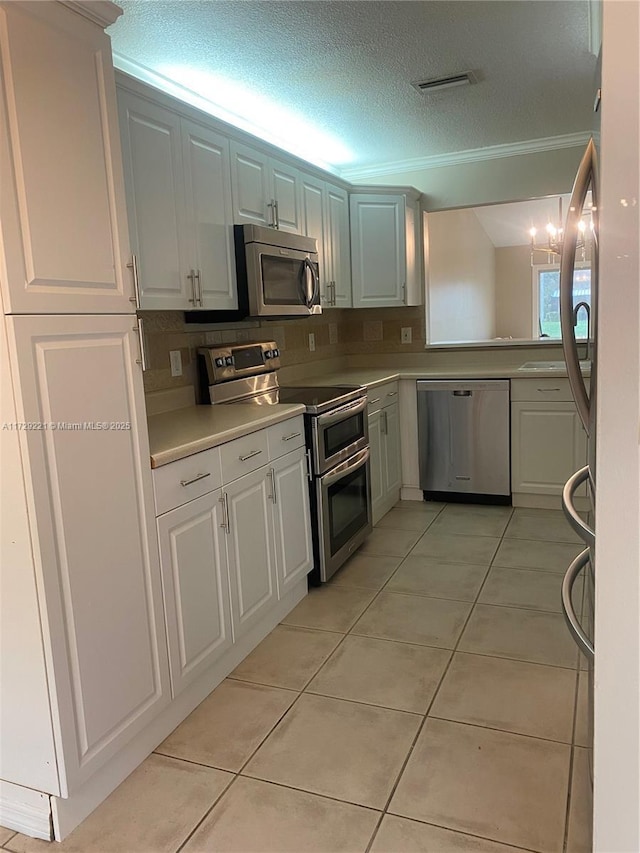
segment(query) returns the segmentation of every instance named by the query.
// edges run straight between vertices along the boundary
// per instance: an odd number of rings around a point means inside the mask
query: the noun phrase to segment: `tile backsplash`
[[[423,352],[425,345],[425,321],[424,308],[419,306],[410,308],[328,309],[321,316],[294,320],[288,319],[251,321],[196,327],[185,325],[183,312],[177,311],[142,311],[138,314],[143,320],[149,367],[144,376],[145,393],[149,393],[196,385],[196,354],[198,346],[256,340],[275,340],[281,352],[282,378],[300,382],[306,372],[317,372],[323,361],[353,355],[373,353]],[[178,377],[171,377],[169,352],[173,350],[180,350],[183,374]],[[412,343],[401,344],[401,328],[411,327]],[[314,334],[315,348],[313,352],[309,349],[309,333]]]

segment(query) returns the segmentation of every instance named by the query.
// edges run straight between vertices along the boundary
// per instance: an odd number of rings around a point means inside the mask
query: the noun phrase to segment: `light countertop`
[[[149,416],[148,421],[151,462],[151,467],[155,468],[221,444],[303,413],[306,408],[300,404],[282,404],[263,406],[235,403],[215,406],[195,405]],[[566,377],[566,370],[544,369],[521,370],[521,364],[493,365],[463,364],[450,367],[394,367],[386,368],[348,367],[343,370],[335,370],[291,383],[295,385],[361,385],[369,388],[400,379],[502,379]]]
[[[215,406],[197,405],[149,416],[148,421],[151,467],[156,468],[198,452],[203,451],[304,413],[305,407],[300,404],[280,404],[264,406],[235,403],[230,405],[219,405]]]

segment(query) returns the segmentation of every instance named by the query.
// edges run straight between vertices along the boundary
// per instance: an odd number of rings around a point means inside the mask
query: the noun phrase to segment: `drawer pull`
[[[381,398],[376,398],[368,401],[370,405],[373,404],[380,402]]]
[[[538,392],[546,393],[547,392],[558,392],[561,390],[558,386],[554,388],[537,388]]]
[[[394,391],[392,392],[387,392],[387,396],[390,397],[398,396],[397,395],[398,392]]]
[[[239,456],[239,461],[243,462],[248,460],[262,453],[262,450],[258,449],[260,450],[255,450],[244,456]]]
[[[219,502],[222,503],[223,519],[220,527],[225,530],[225,533],[230,534],[230,522],[228,500],[228,496],[225,491],[219,499]]]
[[[205,473],[197,474],[194,478],[187,480],[181,480],[180,483],[181,486],[185,487],[198,481],[210,476],[210,472]]]
[[[298,432],[285,436],[282,437],[282,441],[288,441],[301,436],[301,432]]]

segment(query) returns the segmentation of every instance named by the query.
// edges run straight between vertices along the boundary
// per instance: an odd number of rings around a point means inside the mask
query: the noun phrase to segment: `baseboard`
[[[512,505],[515,507],[553,509],[561,510],[562,506],[561,495],[546,495],[526,493],[512,493]],[[585,497],[574,497],[574,506],[580,511],[588,511],[590,507],[589,499]]]
[[[273,629],[307,594],[307,580],[305,576],[254,628],[236,642],[221,659],[196,681],[179,694],[148,726],[79,788],[67,798],[51,797],[51,805],[54,838],[60,842],[109,796],[144,760],[222,681]],[[37,835],[44,838],[50,839],[51,835]],[[21,828],[28,835],[34,834]]]
[[[51,812],[51,800],[50,795],[4,781],[0,781],[0,826],[32,837],[49,841],[53,839]]]
[[[420,488],[407,486],[402,486],[400,493],[400,500],[419,501],[424,501],[424,496],[422,491]]]

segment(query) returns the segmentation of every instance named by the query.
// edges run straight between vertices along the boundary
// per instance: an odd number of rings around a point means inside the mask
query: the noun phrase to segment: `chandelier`
[[[537,239],[539,233],[535,226],[529,230],[531,255],[531,263],[534,264],[534,254],[541,252],[547,254],[547,263],[552,263],[556,257],[560,256],[562,252],[564,233],[562,203],[562,197],[558,198],[558,218],[557,223],[549,221],[540,235],[543,239]],[[584,261],[587,225],[583,217],[578,221],[578,236],[576,244],[576,251],[580,250]],[[590,215],[591,211],[587,210],[585,215]]]

